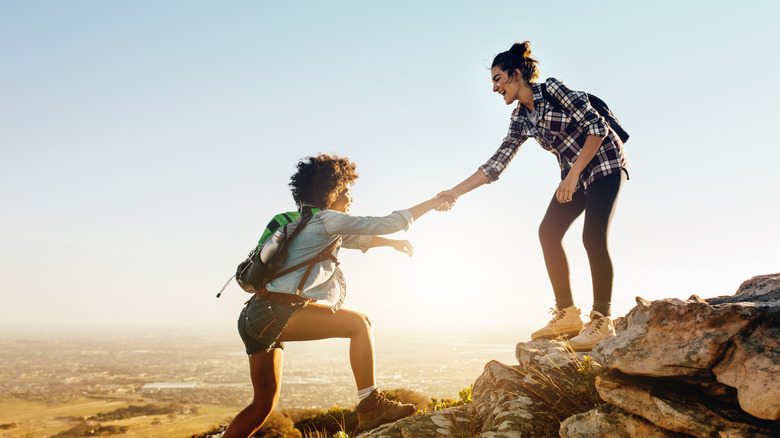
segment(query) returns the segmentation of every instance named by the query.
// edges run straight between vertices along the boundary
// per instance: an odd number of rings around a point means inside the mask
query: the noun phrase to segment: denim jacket
[[[407,230],[414,219],[408,210],[395,211],[385,217],[355,216],[332,210],[322,210],[316,214],[297,236],[290,243],[288,257],[281,269],[283,270],[312,258],[333,242],[338,240],[334,254],[338,253],[340,247],[361,250],[365,253],[369,248],[373,235],[391,234],[401,230]],[[329,259],[315,264],[300,295],[306,298],[318,300],[325,300],[331,303],[334,312],[340,308],[346,296],[346,283],[342,272],[334,261]],[[265,287],[272,292],[294,294],[307,268],[303,268],[273,280]]]

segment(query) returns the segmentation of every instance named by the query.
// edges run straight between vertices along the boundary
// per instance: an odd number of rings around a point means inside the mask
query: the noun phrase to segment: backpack
[[[629,135],[620,124],[605,102],[596,96],[588,93],[586,93],[588,99],[592,107],[603,117],[604,117],[608,124],[615,132],[624,144],[628,141]],[[541,88],[543,96],[554,108],[561,112],[568,113],[561,105],[547,90],[546,84],[542,84]]]
[[[246,259],[237,266],[236,273],[225,285],[217,295],[219,297],[230,282],[234,277],[242,289],[249,293],[261,292],[270,281],[288,274],[308,265],[309,266],[298,286],[296,294],[300,294],[310,273],[316,263],[329,259],[338,262],[333,254],[333,250],[338,240],[332,243],[314,257],[282,271],[279,271],[287,259],[289,244],[294,238],[320,209],[304,207],[302,214],[298,212],[288,212],[279,214],[273,217],[266,227],[257,245],[248,255]]]

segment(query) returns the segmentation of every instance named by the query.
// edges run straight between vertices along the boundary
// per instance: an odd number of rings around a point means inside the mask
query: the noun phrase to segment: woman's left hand
[[[558,188],[556,192],[556,198],[559,203],[566,203],[571,201],[573,195],[576,190],[578,182],[578,177],[574,177],[571,171],[564,180],[560,183]]]
[[[411,257],[413,254],[413,248],[411,244],[408,240],[392,240],[392,247],[398,251],[407,254]]]

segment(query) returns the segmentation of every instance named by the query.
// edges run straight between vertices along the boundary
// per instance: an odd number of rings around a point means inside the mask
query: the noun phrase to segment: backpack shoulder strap
[[[315,212],[313,208],[308,206],[304,206],[302,210],[302,214],[300,218],[300,223],[296,225],[295,229],[293,231],[287,239],[287,246],[292,241],[295,236],[297,236],[313,217],[316,213],[320,211],[319,209]],[[285,227],[289,225],[288,223]]]
[[[309,207],[304,207],[302,213],[299,224],[295,228],[291,234],[287,239],[288,243],[303,229],[308,222],[312,219],[313,215],[312,209]],[[285,227],[288,225],[290,224],[286,224]]]
[[[562,112],[566,112],[561,105],[559,101],[558,101],[551,95],[547,89],[546,84],[540,84],[542,94],[545,100],[552,105],[554,109]]]
[[[606,120],[608,125],[620,138],[623,143],[627,142],[629,135],[620,124],[615,116],[604,101],[596,96],[589,93],[585,93],[591,106]],[[545,84],[541,84],[541,89],[544,99],[548,101],[553,107],[555,109],[562,112],[568,113],[553,96],[549,93]]]
[[[303,267],[308,265],[308,268],[304,274],[296,290],[296,295],[300,295],[304,285],[316,263],[329,259],[333,260],[338,265],[338,261],[333,252],[337,243],[338,243],[339,239],[334,240],[334,241],[312,258],[288,268],[275,274],[269,281],[283,276],[293,272]]]

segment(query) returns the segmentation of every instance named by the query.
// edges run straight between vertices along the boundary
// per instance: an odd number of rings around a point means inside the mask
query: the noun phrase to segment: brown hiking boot
[[[357,408],[359,424],[357,430],[359,432],[375,428],[382,424],[399,420],[413,414],[416,410],[415,406],[411,404],[402,404],[396,401],[389,400],[385,397],[385,393],[374,390],[370,395],[359,403]]]

